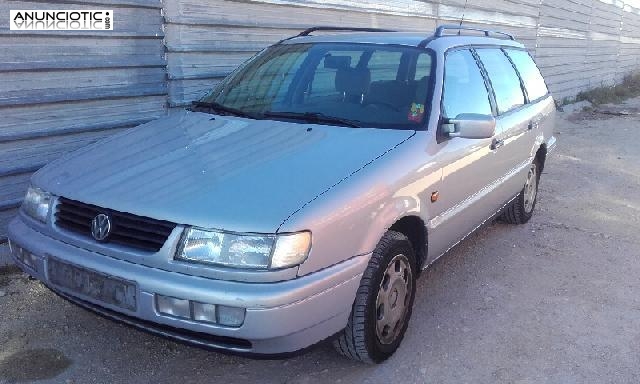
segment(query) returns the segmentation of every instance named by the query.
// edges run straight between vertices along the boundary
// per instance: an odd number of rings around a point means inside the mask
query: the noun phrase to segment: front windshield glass
[[[207,103],[249,117],[311,122],[354,127],[369,127],[403,129],[422,129],[425,118],[428,114],[433,68],[433,57],[428,50],[411,47],[369,44],[315,43],[311,44],[281,44],[270,47],[238,69],[201,100],[201,104]]]

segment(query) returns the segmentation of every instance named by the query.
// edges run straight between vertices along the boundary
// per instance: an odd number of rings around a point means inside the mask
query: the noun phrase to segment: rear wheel
[[[512,224],[523,224],[529,221],[533,214],[537,199],[538,186],[540,177],[539,170],[541,169],[537,159],[532,162],[532,163],[527,174],[527,178],[524,187],[518,195],[505,209],[500,217],[502,221]]]
[[[416,270],[415,254],[407,237],[399,232],[388,231],[379,242],[363,275],[347,326],[333,343],[338,352],[349,358],[369,363],[378,363],[384,361],[395,352],[403,338],[410,318],[415,294]]]

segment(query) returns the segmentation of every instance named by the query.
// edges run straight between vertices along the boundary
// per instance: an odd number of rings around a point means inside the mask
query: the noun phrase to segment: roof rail
[[[318,26],[315,26],[307,29],[299,33],[299,34],[288,37],[281,40],[275,44],[279,44],[292,39],[299,37],[308,36],[312,33],[318,31],[334,31],[357,32],[396,32],[395,30],[372,28],[345,27]]]
[[[459,36],[462,30],[482,32],[487,37],[491,37],[491,34],[502,36],[507,38],[511,40],[515,40],[513,36],[507,33],[483,29],[458,25],[442,25],[437,28],[435,34],[436,38],[445,36],[445,30],[457,30]]]
[[[306,29],[294,37],[304,36],[308,36],[312,33],[318,31],[337,31],[366,32],[395,32],[394,30],[374,28],[368,28],[346,27],[342,27],[320,26],[317,26]]]

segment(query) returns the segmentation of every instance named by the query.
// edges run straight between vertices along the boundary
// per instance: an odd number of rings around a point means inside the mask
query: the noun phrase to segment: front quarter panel
[[[430,198],[427,191],[436,189],[441,179],[441,169],[430,161],[426,150],[430,132],[418,132],[415,136],[310,202],[289,217],[280,228],[278,232],[290,232],[308,229],[312,231],[312,247],[309,257],[300,267],[298,275],[305,275],[332,265],[355,256],[371,253],[386,230],[399,219],[405,216],[419,216],[425,223],[429,215],[425,202]]]

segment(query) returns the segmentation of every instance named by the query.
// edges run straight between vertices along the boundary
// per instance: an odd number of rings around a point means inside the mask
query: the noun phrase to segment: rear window
[[[368,67],[371,73],[371,77],[372,81],[395,81],[398,76],[399,68],[402,58],[403,52],[399,51],[391,51],[377,50],[373,52],[368,64]],[[429,73],[426,71],[422,73]]]
[[[487,72],[495,93],[497,107],[499,113],[505,113],[519,106],[524,105],[525,101],[519,77],[513,66],[503,51],[499,49],[476,49],[477,52]]]
[[[545,96],[548,92],[545,82],[538,68],[528,52],[521,50],[506,49],[506,51],[518,70],[524,83],[529,100],[536,100]]]

